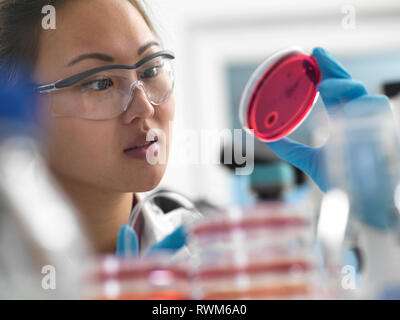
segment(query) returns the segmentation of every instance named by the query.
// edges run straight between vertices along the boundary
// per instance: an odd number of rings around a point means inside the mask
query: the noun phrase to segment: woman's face
[[[99,121],[68,117],[53,117],[50,100],[45,94],[40,112],[42,113],[46,158],[53,172],[59,177],[105,190],[121,192],[141,192],[150,190],[158,185],[165,171],[166,163],[152,165],[144,158],[133,157],[125,153],[124,150],[138,144],[150,129],[161,129],[165,135],[165,139],[159,139],[158,148],[168,155],[170,142],[169,126],[174,114],[174,99],[173,95],[163,104],[155,107],[147,101],[141,90],[135,90],[134,96],[127,110],[116,118]],[[160,50],[159,46],[153,45],[139,55],[138,50],[152,41],[156,41],[155,37],[138,11],[126,0],[91,0],[81,1],[73,0],[56,10],[57,30],[42,30],[38,59],[35,71],[35,78],[38,83],[49,83],[100,66],[112,64],[132,64],[149,55]],[[84,59],[69,66],[77,57],[92,53],[98,53],[113,59],[93,58]],[[65,94],[62,99],[53,99],[52,103],[56,103],[72,105],[74,97]]]

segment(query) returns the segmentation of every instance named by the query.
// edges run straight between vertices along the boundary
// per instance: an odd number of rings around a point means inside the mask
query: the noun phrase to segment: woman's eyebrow
[[[137,53],[138,55],[139,56],[140,56],[148,49],[153,46],[160,46],[160,44],[156,41],[152,40],[154,41],[150,41],[146,44],[140,47]]]
[[[82,54],[75,58],[70,62],[66,65],[68,67],[74,65],[83,60],[88,59],[95,59],[107,62],[113,62],[114,60],[114,58],[108,55],[99,53],[91,53],[87,54]]]
[[[98,53],[90,53],[88,54],[82,54],[75,58],[66,65],[68,67],[74,65],[83,60],[88,59],[95,59],[107,62],[112,62],[116,60],[112,57],[106,54]],[[156,41],[150,41],[144,45],[139,48],[137,53],[139,57],[140,56],[148,49],[153,46],[160,46],[160,44]]]

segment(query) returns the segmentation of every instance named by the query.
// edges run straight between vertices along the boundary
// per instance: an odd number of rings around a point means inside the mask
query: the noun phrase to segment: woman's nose
[[[155,112],[154,107],[147,98],[144,89],[142,85],[136,85],[131,92],[132,96],[129,104],[126,110],[123,114],[124,123],[129,123],[136,118],[140,118],[144,119],[153,117]]]

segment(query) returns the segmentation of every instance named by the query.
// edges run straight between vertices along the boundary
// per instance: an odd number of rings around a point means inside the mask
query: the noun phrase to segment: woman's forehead
[[[121,63],[127,59],[132,60],[141,46],[154,38],[154,35],[139,12],[126,0],[90,0],[86,1],[73,1],[57,12],[57,26],[56,30],[43,30],[42,45],[44,49],[40,51],[47,56],[53,55],[53,59],[57,59],[58,63],[64,63],[65,65],[77,55],[93,52],[103,53],[113,57]],[[51,60],[51,56],[46,58]]]

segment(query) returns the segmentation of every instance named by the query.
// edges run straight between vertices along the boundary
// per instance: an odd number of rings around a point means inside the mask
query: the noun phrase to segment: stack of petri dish
[[[143,258],[122,258],[115,256],[107,256],[99,258],[92,264],[83,280],[82,295],[82,299],[93,300],[185,300],[189,299],[190,284],[188,280],[188,264],[184,262],[174,263],[167,263],[168,257],[162,254],[155,254],[151,256]]]
[[[189,246],[193,253],[191,263],[192,299],[209,299],[213,300],[236,299],[306,299],[319,298],[319,261],[313,246],[313,232],[312,222],[306,209],[300,209],[277,201],[276,203],[263,203],[250,209],[233,209],[222,211],[210,211],[205,213],[206,218],[190,226],[188,230]]]

